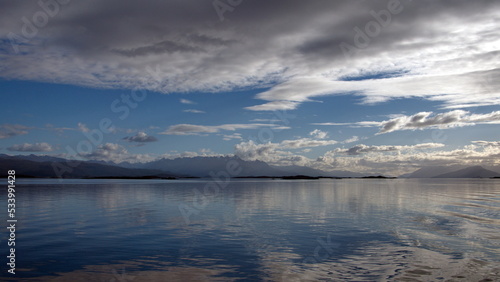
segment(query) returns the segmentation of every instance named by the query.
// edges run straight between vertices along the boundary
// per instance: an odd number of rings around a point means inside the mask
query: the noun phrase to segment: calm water
[[[279,281],[338,280],[355,281],[435,281],[451,279],[455,281],[500,281],[500,180],[403,179],[379,180],[346,179],[342,180],[234,180],[218,191],[206,181],[110,180],[74,180],[61,183],[53,180],[25,180],[17,182],[16,279],[24,281],[143,281],[264,280]],[[3,258],[1,279],[14,276],[7,273],[6,212],[2,212],[2,226],[0,254]],[[6,205],[6,194],[2,193],[0,201]]]

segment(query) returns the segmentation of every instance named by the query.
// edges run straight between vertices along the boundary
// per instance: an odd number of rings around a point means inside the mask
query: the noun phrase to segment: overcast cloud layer
[[[271,1],[244,1],[227,11],[217,11],[211,1],[46,1],[45,11],[38,1],[0,1],[2,15],[0,19],[0,77],[110,88],[147,88],[165,93],[191,91],[222,91],[246,88],[272,87],[256,96],[256,104],[246,109],[257,111],[297,108],[300,104],[318,96],[350,93],[363,96],[365,103],[374,103],[400,97],[421,97],[442,102],[443,107],[454,108],[499,104],[500,46],[500,1],[490,1],[318,1],[279,0]],[[379,79],[363,80],[355,79],[370,74]]]

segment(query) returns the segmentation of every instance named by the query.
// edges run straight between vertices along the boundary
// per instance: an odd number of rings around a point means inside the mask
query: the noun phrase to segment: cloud
[[[312,123],[312,125],[332,126],[349,126],[354,128],[367,127],[376,127],[381,125],[382,123],[383,122],[369,121],[360,121],[362,122],[348,123],[337,123],[333,122],[319,123]]]
[[[38,30],[34,36],[23,34],[23,18],[32,19],[35,11],[42,11],[36,2],[15,1],[4,7],[3,23],[0,29],[1,66],[0,73],[1,78],[56,82],[100,88],[134,89],[143,88],[164,93],[201,91],[206,92],[220,92],[245,88],[268,89],[256,95],[261,103],[246,108],[253,111],[291,110],[315,97],[351,94],[363,97],[363,103],[376,103],[398,98],[421,98],[442,103],[443,107],[452,109],[476,106],[496,105],[500,104],[499,57],[498,13],[500,6],[498,1],[479,0],[475,1],[400,1],[401,12],[391,15],[391,19],[368,37],[365,46],[356,46],[355,39],[368,23],[378,24],[373,14],[387,9],[387,0],[363,1],[317,1],[313,3],[297,0],[249,1],[224,14],[225,21],[221,23],[211,1],[192,0],[180,1],[144,1],[123,3],[117,0],[73,2],[61,6],[58,14],[48,18],[49,23]],[[353,53],[346,54],[341,47],[343,43],[354,47]],[[128,17],[125,23],[122,18],[125,13]]]
[[[323,156],[318,157],[316,161],[312,166],[328,170],[335,169],[342,169],[359,172],[376,174],[397,175],[412,172],[422,167],[431,166],[450,166],[454,165],[467,166],[479,165],[486,166],[497,166],[500,155],[500,147],[496,146],[485,146],[467,145],[457,149],[451,150],[437,150],[440,145],[431,145],[427,148],[427,144],[418,144],[419,148],[412,148],[404,146],[398,146],[404,148],[391,148],[392,146],[385,145],[379,146],[367,146],[338,150],[338,149],[326,152]]]
[[[309,135],[315,137],[313,138],[324,139],[328,136],[328,133],[320,130],[318,129],[317,129],[313,130],[313,131],[309,133]]]
[[[435,114],[432,112],[420,112],[411,116],[399,115],[397,117],[384,121],[365,121],[350,123],[314,123],[314,125],[339,126],[362,127],[380,127],[380,131],[376,134],[383,134],[403,130],[420,130],[432,128],[444,129],[457,127],[470,126],[478,124],[500,124],[500,111],[496,111],[484,114],[474,114],[468,111],[460,110],[454,110],[452,111],[443,113]]]
[[[47,143],[43,142],[41,143],[37,143],[31,144],[27,143],[21,144],[17,144],[7,148],[7,150],[11,151],[24,152],[49,152],[54,150],[52,146]]]
[[[472,141],[472,143],[480,146],[496,146],[500,147],[500,141]]]
[[[186,109],[188,110],[183,110],[183,112],[194,113],[199,113],[197,114],[205,113],[204,111],[193,109]]]
[[[190,100],[186,99],[180,99],[180,102],[183,104],[196,104],[196,103]]]
[[[278,144],[274,143],[258,144],[251,140],[246,142],[242,142],[236,145],[235,146],[235,155],[239,157],[244,160],[259,160],[271,163],[275,162],[274,161],[274,155],[281,153],[276,151],[278,148]]]
[[[284,140],[279,143],[271,143],[271,142],[260,144],[256,143],[252,140],[239,143],[235,147],[235,155],[245,160],[260,160],[276,165],[304,165],[310,160],[307,158],[285,150],[307,149],[315,147],[326,146],[337,144],[338,142],[334,140],[321,140],[306,138],[298,138],[300,139],[288,140]]]
[[[87,124],[82,123],[78,123],[78,130],[85,133],[90,131],[90,129],[85,125]]]
[[[239,140],[243,139],[243,138],[240,133],[233,133],[235,134],[227,135],[223,135],[223,140],[227,141],[237,139],[235,140]]]
[[[3,139],[12,137],[20,135],[24,135],[28,133],[28,129],[30,129],[30,127],[18,124],[4,124],[0,125],[0,139]]]
[[[127,151],[124,147],[118,144],[112,143],[105,143],[105,144],[98,146],[98,148],[91,153],[85,154],[79,154],[79,156],[90,160],[108,161],[118,163],[125,162],[129,162],[134,163],[151,161],[156,158],[152,156],[147,154],[132,154]]]
[[[346,144],[356,142],[360,140],[358,136],[354,136],[352,137],[347,139],[342,142],[342,143]]]
[[[446,129],[446,128],[461,127],[469,125],[474,125],[480,123],[482,124],[487,123],[500,123],[500,111],[493,112],[486,114],[471,114],[470,112],[461,110],[457,110],[449,112],[432,115],[432,112],[421,112],[411,116],[403,116],[382,122],[380,130],[378,134],[382,134],[400,130],[409,130],[433,128]]]
[[[50,124],[46,124],[45,127],[46,130],[52,131],[57,133],[58,134],[63,134],[65,130],[66,131],[71,131],[75,130],[75,128],[59,127],[55,127],[54,125]]]
[[[394,146],[369,146],[362,144],[357,145],[353,147],[346,149],[341,149],[339,148],[332,151],[337,154],[354,155],[358,155],[366,153],[379,152],[397,152],[405,150],[431,149],[436,148],[444,147],[444,144],[436,143],[423,143],[425,144]]]
[[[155,142],[159,140],[156,137],[148,135],[144,132],[138,132],[136,135],[128,137],[122,138],[125,140],[131,142],[145,143],[148,142]]]
[[[160,134],[173,135],[195,135],[211,133],[216,133],[222,131],[233,131],[241,129],[256,129],[261,128],[268,127],[276,129],[287,129],[290,127],[278,127],[272,124],[226,124],[213,126],[209,126],[188,124],[178,124],[170,126],[166,131],[160,133]]]
[[[269,111],[288,110],[292,110],[296,109],[299,105],[299,103],[295,101],[273,101],[264,104],[246,107],[245,109],[255,111]]]
[[[260,119],[253,119],[249,121],[254,122],[270,122],[275,123],[280,121],[280,119],[264,119],[258,118]]]
[[[285,149],[291,149],[306,148],[324,146],[333,145],[338,143],[337,141],[333,140],[318,140],[307,138],[300,138],[302,139],[289,140],[285,140],[280,143],[280,147],[284,148]]]

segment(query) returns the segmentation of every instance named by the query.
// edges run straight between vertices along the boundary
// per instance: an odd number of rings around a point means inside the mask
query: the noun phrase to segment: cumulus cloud
[[[351,171],[378,174],[398,175],[415,171],[419,168],[427,166],[450,166],[454,165],[467,166],[477,165],[488,166],[499,166],[500,147],[496,146],[484,146],[466,145],[464,147],[452,150],[439,150],[439,146],[430,146],[431,152],[422,146],[417,150],[406,148],[402,148],[391,151],[390,146],[368,146],[355,149],[350,151],[344,150],[340,152],[337,150],[328,151],[322,156],[318,157],[313,166],[324,169],[345,169]],[[359,152],[364,149],[368,152]]]
[[[132,163],[152,161],[156,158],[147,154],[133,154],[129,153],[127,149],[122,146],[118,144],[112,143],[105,143],[105,144],[98,146],[93,152],[89,153],[82,153],[78,156],[91,160],[108,161],[118,163],[127,161]]]
[[[309,133],[309,135],[315,137],[313,138],[324,139],[328,136],[328,133],[320,130],[318,129],[317,129],[313,130],[313,131]]]
[[[11,151],[24,152],[48,152],[53,151],[53,147],[49,144],[44,142],[40,143],[36,143],[32,144],[28,143],[21,144],[17,144],[7,148],[7,150]]]
[[[251,140],[246,142],[242,142],[236,145],[235,146],[235,155],[239,157],[244,160],[259,160],[271,163],[273,164],[275,156],[274,155],[280,154],[283,152],[277,152],[278,144],[273,143],[258,144]]]
[[[0,125],[0,139],[3,139],[12,137],[20,135],[24,135],[28,133],[28,129],[30,129],[30,127],[18,124],[4,124]]]
[[[306,157],[284,150],[292,150],[303,149],[302,152],[308,152],[310,148],[333,145],[339,143],[334,140],[322,140],[306,138],[298,138],[300,139],[288,140],[284,140],[279,143],[274,143],[270,142],[259,144],[251,140],[239,143],[235,147],[235,155],[245,160],[260,160],[276,165],[305,165],[312,160]]]
[[[123,138],[125,140],[131,142],[145,143],[148,142],[155,142],[159,140],[156,137],[148,135],[144,132],[138,132],[136,135]]]
[[[288,129],[289,127],[278,126],[271,124],[227,124],[212,126],[199,125],[187,124],[179,124],[170,126],[167,130],[159,134],[174,135],[195,135],[211,133],[216,133],[222,131],[233,131],[241,129],[255,129],[269,127],[278,130],[284,129]]]

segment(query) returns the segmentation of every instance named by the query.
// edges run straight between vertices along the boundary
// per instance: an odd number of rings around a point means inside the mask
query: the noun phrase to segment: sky
[[[320,169],[392,174],[406,173],[428,165],[500,165],[500,32],[500,1],[413,1],[409,0],[359,1],[238,0],[128,1],[80,1],[72,0],[0,1],[0,91],[3,109],[0,113],[0,153],[12,155],[38,154],[85,160],[144,162],[164,158],[235,155],[245,160],[259,160],[278,166],[300,165]]]

